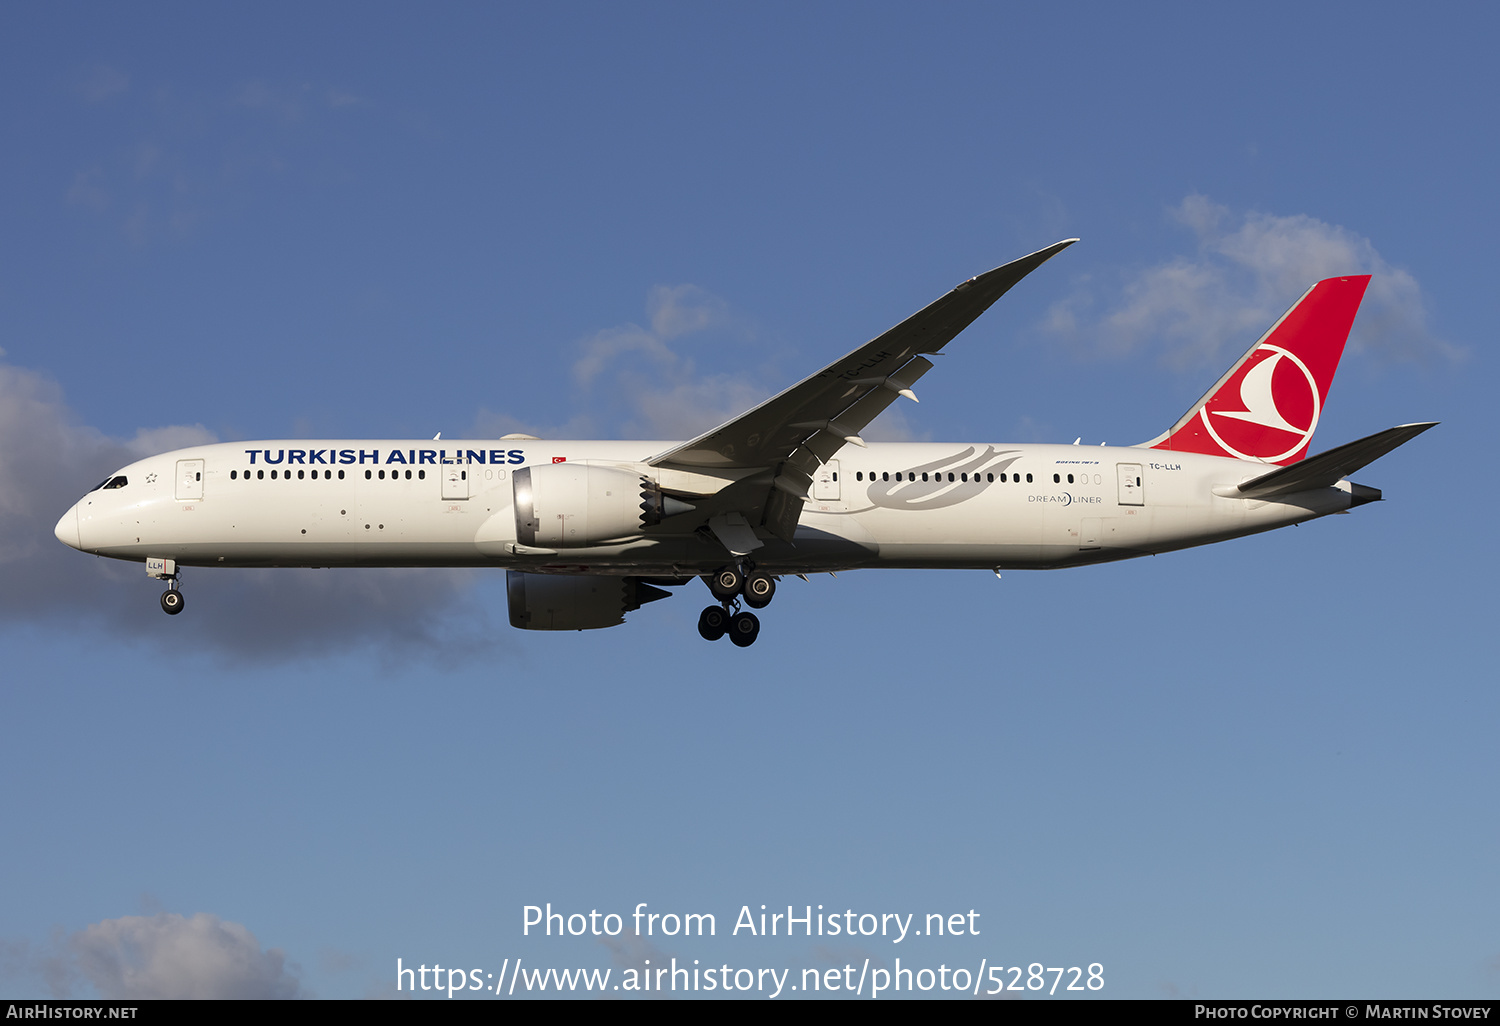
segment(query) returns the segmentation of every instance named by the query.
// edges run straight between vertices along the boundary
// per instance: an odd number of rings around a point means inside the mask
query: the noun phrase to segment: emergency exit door
[[[1144,495],[1142,469],[1141,464],[1118,464],[1119,497],[1117,502],[1122,505],[1144,506]]]

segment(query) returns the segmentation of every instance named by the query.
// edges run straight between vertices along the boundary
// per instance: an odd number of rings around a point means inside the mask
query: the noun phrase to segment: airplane
[[[112,473],[61,517],[54,532],[63,543],[87,553],[145,563],[148,577],[165,581],[164,612],[181,614],[183,567],[504,567],[511,624],[529,630],[583,630],[621,625],[626,615],[699,577],[713,596],[697,623],[701,637],[749,647],[761,631],[758,616],[785,577],[868,568],[1053,569],[1108,562],[1222,541],[1338,513],[1381,499],[1381,492],[1347,477],[1435,424],[1402,424],[1312,456],[1306,456],[1369,276],[1336,277],[1317,282],[1164,433],[1138,445],[865,442],[859,433],[894,401],[917,398],[913,387],[947,344],[1030,272],[1078,240],[1067,239],[968,280],[888,331],[743,414],[689,441],[555,441],[517,434],[486,440],[274,440],[199,445],[137,461]]]

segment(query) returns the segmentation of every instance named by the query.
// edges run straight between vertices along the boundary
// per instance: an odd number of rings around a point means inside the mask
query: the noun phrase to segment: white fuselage
[[[77,549],[121,559],[167,558],[185,566],[495,566],[543,572],[685,575],[711,572],[729,559],[724,545],[705,529],[673,534],[670,520],[637,536],[585,547],[542,549],[517,544],[513,488],[515,471],[564,461],[621,467],[656,479],[644,461],[674,446],[672,442],[430,441],[301,441],[227,443],[194,447],[144,459],[115,472],[125,484],[88,493],[58,522],[57,536]],[[1097,563],[1192,546],[1281,527],[1350,508],[1349,482],[1265,501],[1216,495],[1269,469],[1264,463],[1130,447],[940,443],[847,445],[821,469],[802,512],[793,546],[764,536],[752,559],[767,573],[787,573],[874,567],[981,568],[1049,568]]]

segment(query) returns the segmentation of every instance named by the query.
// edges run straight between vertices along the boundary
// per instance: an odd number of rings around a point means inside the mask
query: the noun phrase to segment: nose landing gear
[[[743,648],[753,644],[760,632],[760,621],[753,612],[738,610],[741,600],[752,609],[764,608],[775,595],[776,579],[768,574],[737,565],[724,567],[703,579],[719,604],[702,609],[697,629],[704,640],[717,641],[727,634],[734,645]]]
[[[168,590],[162,594],[160,601],[163,611],[170,615],[175,615],[181,612],[186,604],[182,594],[175,586],[175,579]]]
[[[164,612],[170,615],[176,615],[182,611],[185,605],[185,600],[179,588],[179,574],[175,560],[149,556],[146,561],[147,577],[158,580],[165,580],[168,584],[168,590],[161,595],[160,603]]]

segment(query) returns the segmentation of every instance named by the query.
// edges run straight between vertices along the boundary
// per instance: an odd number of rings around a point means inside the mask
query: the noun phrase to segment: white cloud
[[[295,967],[288,967],[281,949],[262,950],[256,937],[246,927],[202,912],[189,917],[164,913],[152,916],[129,916],[98,922],[70,936],[69,945],[78,970],[104,999],[123,1000],[181,999],[285,999],[303,996]]]
[[[727,308],[723,301],[695,285],[685,284],[676,286],[654,286],[648,298],[648,309],[653,331],[663,340],[703,330],[728,321]]]
[[[729,343],[735,353],[753,352],[745,344],[750,332],[732,315],[725,301],[695,285],[654,286],[648,293],[646,305],[649,327],[631,323],[604,329],[579,342],[580,354],[572,366],[573,379],[582,388],[584,405],[594,412],[604,408],[624,437],[655,439],[683,439],[694,436],[748,409],[772,394],[753,370],[730,373],[701,373],[688,345],[703,347],[706,339]],[[559,435],[556,430],[530,429],[505,418],[511,429],[549,437],[589,437],[581,434]],[[594,427],[595,416],[572,418],[569,428]]]
[[[300,985],[300,968],[279,949],[262,949],[255,935],[243,925],[205,913],[186,916],[166,912],[102,920],[70,934],[58,929],[47,943],[0,942],[0,978],[16,981],[23,987],[38,981],[54,999],[70,998],[85,985],[105,1000],[216,999],[282,999],[312,996]]]
[[[1365,236],[1305,215],[1281,216],[1257,212],[1239,214],[1200,195],[1189,195],[1170,214],[1195,235],[1199,252],[1145,269],[1124,282],[1119,299],[1099,314],[1101,284],[1086,279],[1073,296],[1053,306],[1044,325],[1049,332],[1076,339],[1104,353],[1123,354],[1150,346],[1159,348],[1169,363],[1179,367],[1218,365],[1247,347],[1316,280],[1337,275],[1368,274],[1373,276],[1349,341],[1351,346],[1390,360],[1457,359],[1463,351],[1433,335],[1427,325],[1423,294],[1413,275],[1388,263]]]
[[[659,384],[637,381],[630,386],[635,392],[634,404],[639,433],[642,437],[667,440],[682,440],[698,435],[748,410],[768,397],[770,392],[743,377],[732,375],[695,376],[690,365],[676,380]]]
[[[653,286],[645,299],[649,328],[631,322],[601,330],[578,343],[579,354],[571,369],[575,383],[581,387],[580,405],[588,411],[557,425],[540,426],[485,409],[475,421],[476,437],[522,432],[552,439],[600,437],[611,434],[634,439],[686,440],[744,413],[791,383],[769,366],[745,359],[756,354],[754,334],[722,299],[695,285]],[[875,420],[863,434],[869,440],[903,441],[915,438],[904,409],[895,405]],[[704,371],[696,357],[739,364],[744,368],[729,372]]]
[[[590,386],[604,369],[619,358],[631,354],[640,354],[658,365],[669,368],[677,362],[677,357],[666,345],[661,337],[648,330],[632,324],[600,330],[583,344],[583,354],[572,367],[574,379],[585,387]]]

